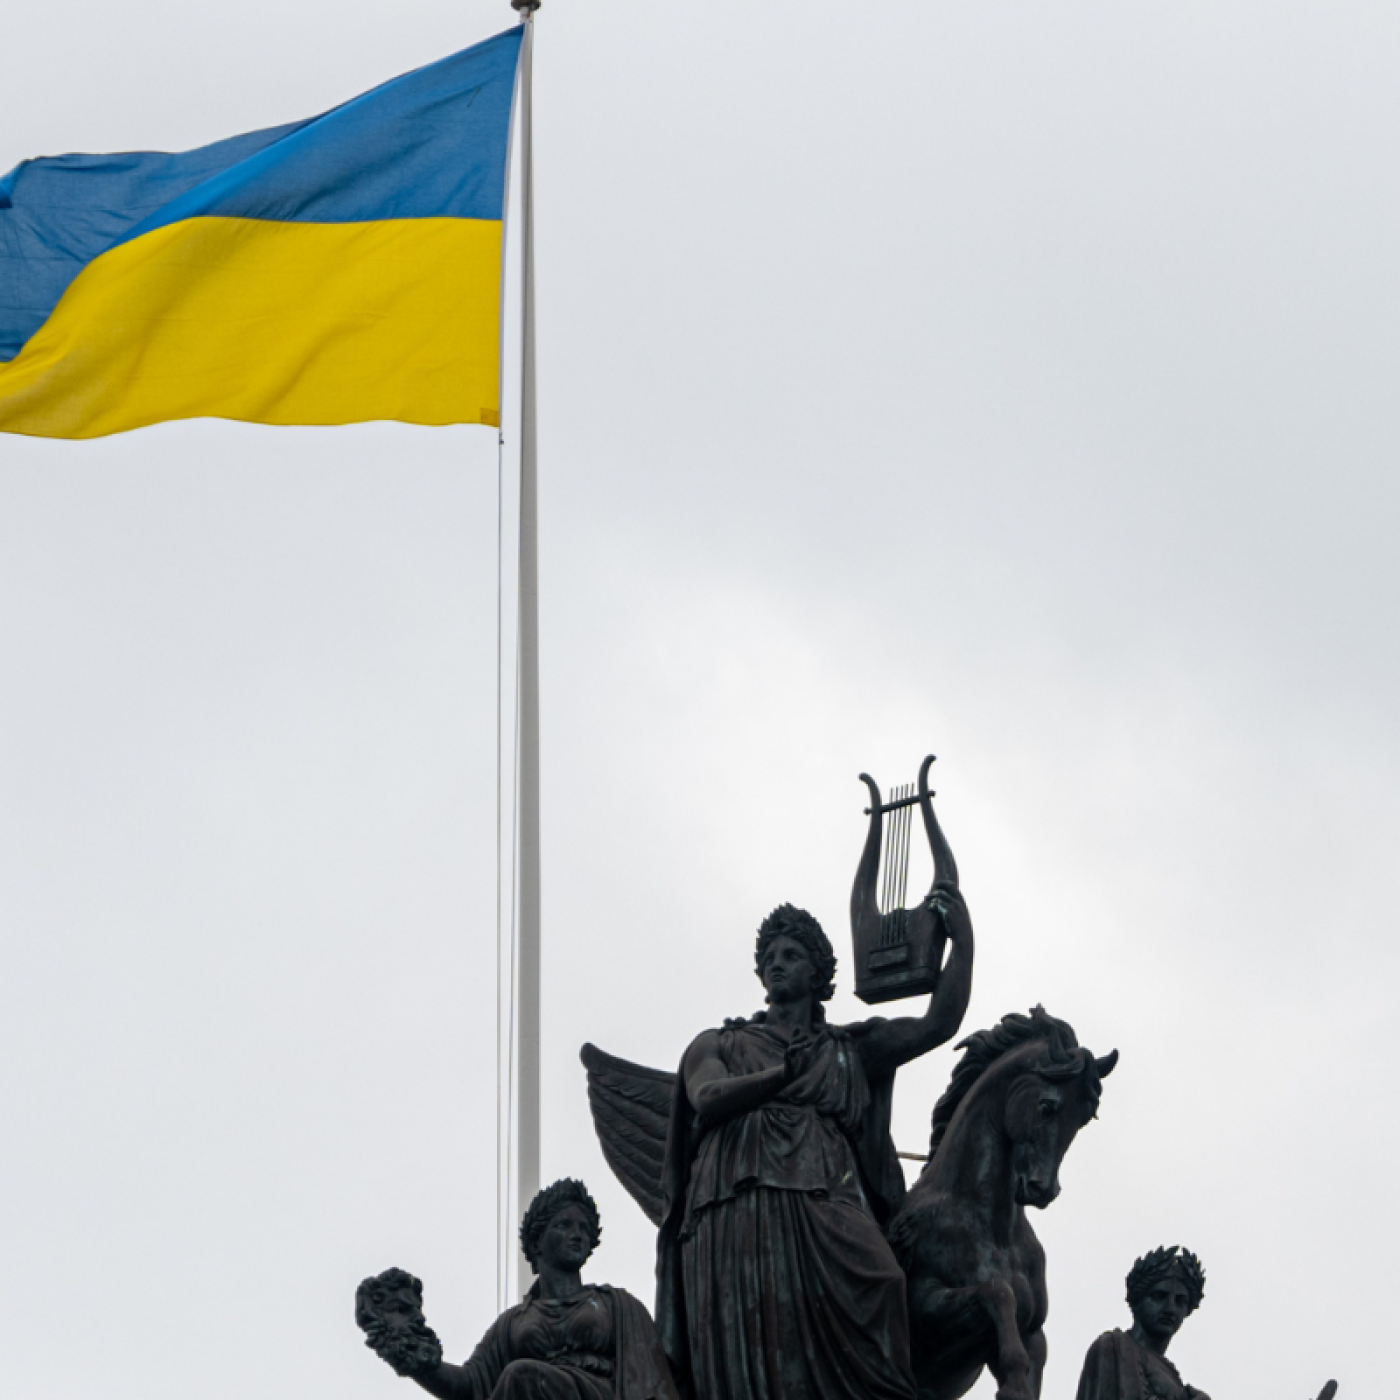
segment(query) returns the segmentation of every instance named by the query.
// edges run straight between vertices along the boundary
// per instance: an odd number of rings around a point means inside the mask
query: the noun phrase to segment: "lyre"
[[[935,756],[925,757],[916,784],[894,788],[888,802],[882,802],[878,785],[867,773],[859,775],[870,791],[870,827],[851,895],[851,919],[856,969],[856,995],[868,1004],[929,993],[935,989],[947,939],[940,916],[931,901],[933,890],[913,909],[903,907],[907,888],[913,807],[920,809],[934,864],[934,882],[958,883],[957,866],[933,810],[927,776]]]

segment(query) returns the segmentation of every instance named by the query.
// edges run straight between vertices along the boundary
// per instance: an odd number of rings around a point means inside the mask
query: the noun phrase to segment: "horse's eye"
[[[1054,1116],[1058,1108],[1058,1104],[1053,1100],[1045,1099],[1040,1102],[1039,1109],[1040,1113],[1043,1118],[1049,1118]]]

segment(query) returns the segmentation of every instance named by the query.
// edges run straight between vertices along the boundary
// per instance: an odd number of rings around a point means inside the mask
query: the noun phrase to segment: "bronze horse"
[[[1115,1068],[1117,1050],[1099,1060],[1079,1045],[1070,1026],[1036,1007],[1029,1016],[1009,1015],[997,1027],[971,1035],[959,1046],[965,1052],[934,1112],[929,1161],[889,1229],[889,1239],[907,1276],[914,1369],[920,1400],[954,1400],[970,1389],[986,1365],[998,1381],[997,1400],[1038,1400],[1047,1349],[1043,1329],[1047,1308],[1044,1252],[1026,1216],[1026,1206],[1045,1207],[1057,1196],[1059,1164],[1080,1128],[1096,1115],[1102,1079]]]

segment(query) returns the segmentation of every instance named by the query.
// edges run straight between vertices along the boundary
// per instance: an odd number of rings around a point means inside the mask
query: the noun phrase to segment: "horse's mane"
[[[929,1163],[933,1160],[955,1112],[980,1077],[993,1063],[1012,1051],[1035,1040],[1045,1040],[1046,1056],[1039,1072],[1066,1078],[1078,1073],[1092,1060],[1079,1046],[1074,1030],[1068,1023],[1052,1016],[1038,1004],[1027,1016],[1010,1013],[996,1026],[969,1035],[954,1048],[964,1052],[951,1077],[949,1087],[936,1103],[932,1116]]]

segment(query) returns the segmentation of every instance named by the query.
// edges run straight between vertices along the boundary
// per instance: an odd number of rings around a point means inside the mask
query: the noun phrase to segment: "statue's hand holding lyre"
[[[972,931],[971,917],[965,900],[958,886],[948,881],[938,880],[926,898],[927,905],[937,914],[951,942],[956,946],[965,946],[971,941]]]

